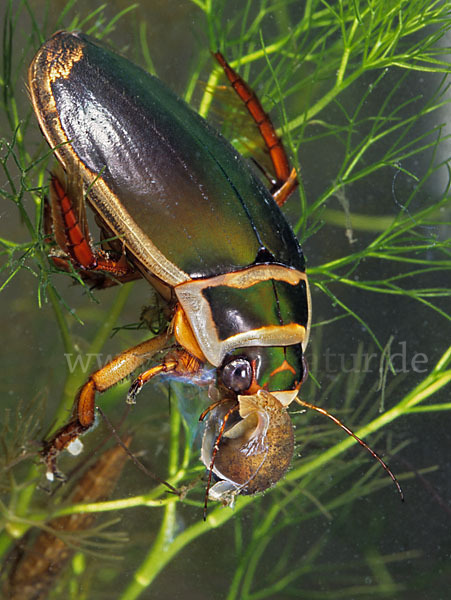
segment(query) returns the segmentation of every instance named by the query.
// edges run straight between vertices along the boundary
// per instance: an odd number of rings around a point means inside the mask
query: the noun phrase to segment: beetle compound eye
[[[222,379],[224,384],[230,389],[236,392],[241,392],[247,390],[250,386],[252,382],[252,367],[249,361],[244,358],[238,358],[231,361],[224,366],[222,373]]]

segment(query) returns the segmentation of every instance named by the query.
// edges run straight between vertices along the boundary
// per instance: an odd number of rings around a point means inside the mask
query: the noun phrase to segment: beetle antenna
[[[299,398],[295,398],[295,401],[300,405],[318,412],[326,416],[345,431],[348,435],[352,437],[374,457],[381,465],[391,478],[399,493],[402,501],[404,501],[404,495],[400,485],[397,479],[386,463],[382,459],[379,455],[337,418],[324,409],[306,402]]]
[[[119,435],[116,429],[110,420],[100,407],[96,406],[97,410],[107,425],[116,441],[122,448],[137,467],[149,477],[156,481],[160,484],[165,485],[173,493],[179,496],[180,492],[174,487],[170,484],[157,476],[152,472],[146,468],[144,464],[134,455],[128,447],[122,440]]]
[[[238,402],[236,405],[229,409],[223,418],[223,422],[217,435],[213,449],[211,460],[209,468],[209,473],[204,502],[203,520],[206,521],[208,500],[209,491],[211,486],[211,482],[215,460],[219,449],[219,445],[224,433],[227,422],[230,416],[239,408]],[[212,410],[211,406],[208,410]],[[214,404],[220,404],[220,402]]]

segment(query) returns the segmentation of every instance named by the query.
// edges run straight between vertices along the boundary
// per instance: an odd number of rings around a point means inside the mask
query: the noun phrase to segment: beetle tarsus
[[[46,477],[48,481],[52,482],[56,480],[65,481],[66,479],[65,475],[59,471],[56,465],[57,458],[62,451],[67,449],[72,454],[76,454],[82,447],[79,437],[89,429],[90,425],[83,425],[78,418],[74,418],[69,423],[58,430],[49,441],[44,442],[43,448],[41,452],[41,458],[46,466]]]
[[[149,369],[138,376],[132,384],[127,395],[127,404],[135,404],[137,395],[145,384],[157,375],[172,372],[177,376],[182,376],[194,374],[200,368],[200,361],[185,351],[175,353],[173,358],[166,358],[164,362]]]
[[[67,477],[53,465],[52,467],[48,467],[47,471],[46,472],[46,477],[48,481],[53,483],[56,479],[57,480],[63,483],[67,482]]]
[[[136,398],[137,394],[142,390],[143,384],[138,377],[132,384],[129,389],[126,400],[127,404],[133,405],[136,404]]]

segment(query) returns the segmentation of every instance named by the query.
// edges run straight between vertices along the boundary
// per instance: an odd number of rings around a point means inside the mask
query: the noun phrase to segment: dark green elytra
[[[205,277],[235,270],[254,263],[264,247],[274,261],[304,271],[304,260],[300,247],[284,217],[269,193],[244,160],[222,136],[161,82],[121,56],[98,45],[85,35],[60,32],[49,41],[54,46],[81,52],[81,58],[73,63],[67,77],[56,77],[51,87],[61,126],[79,159],[95,173],[100,173],[110,188],[121,200],[132,217],[168,259],[192,277]]]

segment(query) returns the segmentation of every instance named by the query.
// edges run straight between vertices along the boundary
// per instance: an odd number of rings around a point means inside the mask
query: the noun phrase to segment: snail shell
[[[210,490],[209,495],[210,499],[231,503],[236,494],[253,494],[264,491],[277,483],[287,471],[294,452],[294,435],[291,420],[284,405],[272,394],[262,389],[254,395],[238,396],[237,400],[227,400],[214,409],[209,414],[203,438],[201,458],[206,467],[210,468],[214,447],[226,414],[238,403],[239,409],[230,414],[214,461],[213,474],[219,481]]]

